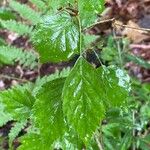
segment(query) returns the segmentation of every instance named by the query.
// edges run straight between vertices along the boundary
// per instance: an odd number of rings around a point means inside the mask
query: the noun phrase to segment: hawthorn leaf
[[[72,6],[74,4],[74,0],[50,0],[49,4],[51,8],[50,12],[51,11],[55,11],[54,12],[58,10],[60,8],[65,7],[63,6],[69,7],[71,3]]]
[[[36,97],[37,99],[34,106],[33,107],[33,113],[35,121],[35,123],[39,129],[42,137],[43,137],[46,142],[45,144],[51,145],[53,142],[64,134],[65,124],[63,116],[62,106],[62,102],[61,98],[62,90],[65,80],[65,78],[59,78],[61,79],[56,79],[52,81],[45,83],[39,91],[39,92]]]
[[[19,150],[43,150],[45,149],[50,150],[47,146],[43,144],[43,141],[40,135],[35,133],[27,133],[27,134],[20,138],[21,145],[16,149]]]
[[[116,106],[122,106],[127,102],[127,98],[131,89],[130,84],[130,79],[127,73],[121,69],[117,67],[113,66],[106,67],[104,66],[98,68],[97,71],[99,75],[99,78],[102,82],[103,80],[103,87],[105,90],[105,96],[106,100],[105,101],[105,105],[109,107]]]
[[[98,14],[102,12],[104,10],[104,6],[105,0],[87,0],[89,1],[85,0],[79,0],[78,2],[78,6],[80,17],[82,24],[83,27],[85,27],[89,26],[94,23],[94,22],[96,19]]]
[[[71,150],[78,150],[83,148],[83,143],[81,139],[80,139],[78,135],[75,131],[71,126],[67,126],[66,124],[66,127],[64,135],[57,141],[56,141],[55,145],[55,149]]]
[[[70,74],[67,78],[64,86],[63,93],[62,98],[63,96],[63,107],[64,113],[67,117],[68,122],[69,122],[78,133],[80,137],[84,142],[85,144],[89,144],[88,143],[91,138],[91,137],[97,128],[100,124],[100,122],[103,118],[105,112],[103,104],[103,94],[104,92],[95,69],[82,57],[80,57],[76,63]]]
[[[49,62],[49,61],[53,62],[57,62],[69,60],[73,55],[78,53],[79,49],[79,31],[77,21],[75,17],[71,17],[68,13],[62,12],[55,15],[49,16],[45,16],[42,21],[38,24],[35,32],[33,36],[33,42],[37,51],[39,52],[41,62]]]

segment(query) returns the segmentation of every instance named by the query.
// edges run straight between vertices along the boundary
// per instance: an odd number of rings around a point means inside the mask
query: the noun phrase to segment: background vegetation
[[[66,60],[68,53],[57,53],[58,47],[54,47],[52,42],[41,46],[41,42],[45,43],[45,37],[51,33],[48,28],[38,23],[46,14],[54,16],[55,11],[63,11],[65,1],[33,0],[1,0],[0,5],[0,86],[0,150],[10,149],[29,150],[53,149],[48,141],[55,141],[52,146],[56,148],[61,148],[65,150],[84,149],[94,150],[98,149],[105,150],[150,150],[150,64],[149,62],[150,58],[149,47],[150,36],[149,7],[150,3],[146,0],[140,1],[135,0],[119,1],[111,0],[101,1],[101,8],[94,7],[86,9],[98,4],[91,1],[88,8],[82,6],[88,6],[88,2],[80,3],[79,7],[82,11],[81,14],[84,36],[84,41],[83,46],[85,50],[82,54],[86,60],[98,69],[100,80],[104,81],[104,87],[107,91],[107,95],[112,101],[103,105],[109,105],[101,124],[96,131],[93,138],[89,139],[87,145],[82,128],[78,128],[80,137],[71,125],[64,126],[61,119],[61,109],[55,114],[53,110],[57,110],[61,106],[61,101],[57,103],[53,101],[49,104],[48,98],[50,97],[60,99],[59,94],[62,90],[62,86],[67,78],[68,79],[65,84],[67,89],[69,79],[79,79],[80,75],[75,73],[81,69],[76,64],[71,75],[70,71],[77,59],[80,63],[78,48],[74,53],[75,55]],[[58,14],[56,20],[58,24],[49,23],[50,29],[54,29],[55,32],[61,30],[59,24],[63,24],[63,30],[74,31],[77,37],[78,31],[75,25],[73,24],[74,20],[69,25],[70,18],[65,13],[60,15],[69,20],[66,23]],[[125,70],[130,75],[131,91],[126,93],[121,87],[116,84],[118,80],[115,72]],[[88,70],[86,77],[94,74],[92,68],[88,67],[87,62],[82,60],[85,71]],[[50,46],[54,49],[53,53],[46,53],[39,51]],[[71,122],[75,122],[70,115],[67,108],[68,102],[66,99],[66,104],[65,111]],[[119,81],[126,83],[128,77],[121,72],[123,76],[119,77]],[[54,124],[50,125],[48,118],[49,115],[56,117]],[[96,21],[95,11],[99,11],[97,23],[93,24],[93,20]],[[67,9],[73,17],[77,12],[71,9]],[[90,118],[103,114],[103,112],[97,112]],[[93,128],[94,123],[89,118],[86,119],[91,121],[89,127]],[[93,94],[93,97],[97,97],[97,93],[102,93],[98,90]],[[64,88],[64,100],[69,97],[66,93]],[[68,2],[67,7],[72,8],[71,1]],[[94,105],[94,109],[101,109],[102,107]],[[48,133],[52,128],[58,132]],[[41,134],[44,139],[44,148],[41,140]],[[112,80],[112,84],[106,79],[108,78]],[[49,105],[51,105],[53,109],[49,111]],[[62,133],[64,128],[69,130]],[[90,88],[87,83],[86,90]],[[63,135],[60,139],[56,138]],[[62,57],[62,62],[59,61]],[[41,101],[46,98],[46,101]],[[59,126],[56,125],[59,121]]]

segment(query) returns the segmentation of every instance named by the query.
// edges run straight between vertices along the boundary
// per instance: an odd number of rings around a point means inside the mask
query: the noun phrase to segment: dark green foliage
[[[13,141],[19,133],[26,125],[29,121],[29,128],[26,134],[20,138],[21,144],[18,149],[21,150],[53,150],[54,148],[68,150],[79,150],[83,149],[92,150],[97,150],[100,145],[105,146],[106,150],[126,150],[131,146],[133,137],[131,132],[136,123],[132,123],[132,115],[127,106],[129,101],[128,96],[130,89],[130,80],[127,74],[121,69],[114,66],[106,67],[103,65],[97,69],[88,62],[85,57],[86,50],[94,40],[93,36],[87,39],[82,30],[95,22],[97,16],[104,8],[104,0],[80,0],[76,2],[73,0],[61,0],[57,1],[43,0],[38,1],[30,0],[36,7],[36,11],[31,8],[26,4],[22,4],[14,0],[9,2],[10,9],[11,7],[25,23],[15,20],[0,20],[2,27],[17,33],[22,36],[29,36],[39,54],[39,57],[42,63],[49,62],[56,62],[67,61],[74,57],[76,54],[80,55],[72,69],[66,69],[61,72],[56,72],[55,74],[41,78],[40,77],[33,83],[21,86],[17,86],[7,90],[0,92],[0,100],[2,107],[1,115],[5,117],[4,112],[6,112],[7,118],[3,118],[1,125],[12,119],[17,121],[11,130],[9,136],[9,144],[11,149]],[[26,67],[30,66],[31,69],[37,66],[37,56],[33,53],[9,46],[0,46],[0,60],[1,64],[11,64],[18,63]],[[113,48],[113,39],[110,37],[108,48],[115,50],[115,45]],[[148,113],[148,109],[144,108],[140,112]],[[102,59],[108,58],[104,56],[105,53],[103,49]],[[105,61],[112,61],[114,56]],[[93,46],[89,48],[93,51]],[[106,124],[101,123],[106,120]],[[150,115],[144,115],[145,118]],[[99,140],[103,137],[103,141]]]
[[[41,62],[46,62],[50,61],[55,62],[64,61],[70,59],[74,54],[78,53],[79,45],[79,31],[78,26],[76,23],[76,19],[71,17],[69,14],[61,12],[55,15],[49,16],[44,17],[41,23],[38,24],[37,29],[35,32],[33,39],[33,42],[40,55],[40,58]]]
[[[130,79],[128,75],[122,70],[121,69],[114,66],[111,66],[107,67],[103,66],[99,68],[98,67],[97,71],[99,75],[101,83],[103,86],[105,93],[105,105],[110,107],[115,106],[122,106],[127,102],[127,98],[130,91],[131,90],[130,85]],[[119,93],[115,92],[118,91],[119,91]]]
[[[96,71],[83,57],[79,58],[70,74],[67,79],[64,86],[63,95],[63,108],[69,122],[73,126],[80,136],[85,142],[86,144],[91,139],[91,135],[95,132],[96,128],[99,126],[100,122],[104,116],[105,110],[104,111],[103,101],[104,99],[103,94],[104,94],[100,81],[97,76]]]
[[[11,10],[3,7],[1,7],[0,10],[0,19],[5,20],[15,19],[17,17],[13,14],[12,14]]]
[[[35,122],[37,126],[40,130],[42,136],[46,142],[45,145],[49,145],[50,148],[51,146],[55,140],[56,140],[64,134],[65,126],[64,117],[63,119],[62,102],[61,95],[63,86],[64,84],[65,78],[60,78],[49,82],[45,83],[36,97],[37,99],[34,105],[33,109],[33,113],[35,117]]]

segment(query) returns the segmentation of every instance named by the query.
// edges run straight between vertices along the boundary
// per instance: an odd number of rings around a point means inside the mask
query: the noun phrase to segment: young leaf
[[[103,66],[103,67],[98,68],[97,71],[99,75],[99,80],[102,81],[103,81],[103,87],[105,91],[105,96],[106,100],[105,101],[105,105],[110,107],[115,106],[117,106],[124,105],[124,104],[126,101],[129,93],[131,89],[130,84],[130,79],[128,75],[122,70],[116,67],[112,66],[111,66],[107,68]]]
[[[83,57],[80,57],[76,63],[70,74],[66,80],[64,87],[63,94],[63,108],[64,112],[66,115],[69,123],[73,126],[80,136],[83,141],[87,144],[89,141],[92,135],[96,129],[100,124],[100,122],[104,116],[104,112],[105,112],[103,104],[103,93],[104,93],[99,79],[95,70]]]
[[[41,62],[50,62],[48,61],[54,62],[65,61],[71,58],[74,54],[78,53],[79,41],[79,32],[78,25],[76,25],[75,21],[76,19],[71,17],[69,14],[65,13],[60,13],[58,14],[44,17],[44,19],[38,24],[37,29],[34,34],[33,38],[33,42],[36,48],[40,55]]]
[[[25,86],[16,86],[11,89],[0,92],[0,102],[1,100],[3,104],[4,104],[6,112],[10,113],[15,120],[24,120],[28,118],[29,116],[30,118],[31,113],[31,109],[33,104],[34,104],[35,99],[34,98]]]
[[[65,78],[59,78],[61,79],[57,79],[44,84],[42,88],[39,92],[37,96],[36,95],[37,99],[33,108],[33,112],[35,120],[37,127],[39,127],[41,135],[44,137],[44,141],[45,139],[47,145],[52,146],[50,145],[54,143],[53,142],[64,134],[64,125],[65,125],[63,116],[62,107],[62,103],[61,98],[62,90],[65,80]]]
[[[98,14],[99,13],[101,13],[104,9],[104,5],[105,1],[103,0],[87,0],[89,1],[85,0],[78,0],[78,4],[79,2],[78,6],[80,17],[82,21],[82,26],[85,27],[89,26],[90,25],[95,21]]]
[[[47,7],[45,3],[41,0],[36,1],[38,0],[28,0],[31,2],[34,4],[36,4],[34,5],[38,7],[36,8],[40,8],[39,9],[44,11]]]

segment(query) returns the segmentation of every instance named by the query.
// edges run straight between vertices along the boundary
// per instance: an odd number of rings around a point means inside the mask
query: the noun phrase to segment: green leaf
[[[60,148],[64,150],[79,150],[83,148],[83,143],[81,139],[80,139],[78,135],[74,130],[72,127],[68,126],[67,128],[66,126],[66,131],[62,137],[57,141],[55,141],[57,142],[53,144],[56,146],[53,146],[57,149],[61,149]]]
[[[8,30],[18,33],[20,35],[30,35],[32,32],[32,27],[28,27],[30,26],[24,24],[20,22],[16,22],[15,20],[9,20],[5,21],[0,19],[0,23],[2,26],[2,27],[7,29]]]
[[[130,79],[128,75],[122,70],[114,66],[110,66],[106,68],[105,66],[98,68],[97,71],[99,75],[99,80],[102,81],[103,81],[103,87],[105,91],[105,105],[109,107],[116,106],[120,106],[125,104],[128,96],[131,89],[130,84]]]
[[[21,131],[25,126],[27,124],[27,120],[24,120],[20,122],[15,122],[17,123],[13,126],[15,127],[12,127],[10,131],[8,136],[9,138],[9,146],[11,147],[14,139],[16,138]]]
[[[63,94],[63,108],[64,112],[66,115],[69,123],[73,126],[80,136],[83,141],[87,144],[89,141],[92,135],[100,124],[100,122],[104,116],[104,112],[105,112],[103,104],[103,89],[102,89],[100,81],[94,68],[82,57],[80,57],[76,63],[70,74],[66,80],[64,87]]]
[[[15,120],[24,120],[30,117],[31,113],[32,105],[33,105],[35,100],[34,98],[28,90],[27,87],[23,86],[17,86],[12,88],[11,89],[0,92],[0,102],[1,100],[3,104],[4,104],[6,112],[10,113]]]
[[[54,0],[48,0],[48,6],[50,9],[50,11],[57,12],[58,9],[63,7],[66,6],[64,7],[69,7],[70,5],[71,3],[71,5],[74,4],[74,0],[56,0],[58,1]]]
[[[47,7],[45,3],[41,0],[36,1],[38,0],[28,0],[31,2],[34,4],[36,4],[34,5],[38,7],[36,8],[40,8],[39,9],[44,11]]]
[[[33,112],[35,120],[35,122],[37,126],[40,130],[41,135],[44,137],[44,141],[46,141],[45,145],[46,144],[50,146],[52,145],[55,140],[59,138],[64,134],[65,124],[63,116],[62,106],[62,102],[61,98],[62,90],[65,80],[65,78],[59,78],[61,79],[56,79],[47,83],[45,83],[40,91],[36,97],[37,99],[33,108]]]
[[[121,141],[119,149],[121,150],[125,150],[129,149],[133,140],[132,133],[133,132],[130,131],[126,132]]]
[[[150,139],[150,135],[148,135],[145,137],[140,139],[140,149],[143,150],[149,150],[150,148],[150,141],[149,143]]]
[[[6,112],[5,111],[4,105],[1,103],[0,104],[0,127],[1,127],[7,123],[7,122],[12,120],[12,118],[10,114]]]
[[[32,93],[33,96],[36,96],[37,95],[39,91],[45,83],[49,82],[58,78],[65,78],[69,75],[70,71],[70,68],[65,68],[61,71],[57,71],[53,74],[47,76],[41,77],[43,78],[38,78],[35,83],[34,86]]]
[[[30,21],[34,24],[38,23],[40,19],[40,14],[32,9],[28,6],[24,4],[22,4],[14,0],[11,0],[9,3],[10,7],[11,7],[20,14],[21,17],[26,19]]]
[[[104,10],[104,6],[105,0],[87,0],[89,1],[85,0],[79,0],[78,3],[79,3],[78,6],[80,18],[82,22],[82,26],[85,27],[89,26],[94,23],[96,19],[98,14],[102,12]]]
[[[49,150],[49,148],[47,147],[48,146],[43,144],[43,140],[39,134],[33,133],[27,133],[26,135],[20,138],[20,140],[21,144],[17,150]]]
[[[12,65],[16,62],[19,62],[20,65],[23,65],[23,67],[28,67],[32,69],[36,67],[37,65],[37,60],[36,62],[37,57],[36,54],[30,51],[23,51],[23,49],[10,46],[0,46],[0,65],[3,64],[7,64]]]
[[[79,31],[78,27],[75,22],[77,20],[76,19],[71,17],[71,16],[66,13],[60,13],[58,14],[44,17],[44,19],[38,24],[37,29],[33,37],[33,42],[36,48],[40,55],[40,58],[41,62],[50,62],[48,61],[54,62],[65,61],[71,58],[74,54],[78,53],[79,47]]]
[[[88,49],[92,47],[93,42],[95,42],[98,37],[99,36],[93,35],[83,35],[83,37],[84,43],[83,41],[84,48]]]
[[[2,7],[0,9],[0,19],[6,20],[15,19],[16,17],[8,8]]]

